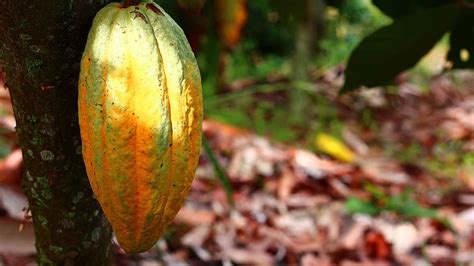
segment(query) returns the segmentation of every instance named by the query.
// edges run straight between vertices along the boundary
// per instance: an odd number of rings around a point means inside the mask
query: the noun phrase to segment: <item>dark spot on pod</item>
[[[146,3],[146,8],[150,10],[158,15],[163,15],[163,14],[160,9],[153,4],[152,3],[148,3],[147,5]]]
[[[144,20],[146,24],[147,23],[148,23],[146,20],[145,16],[143,15],[145,14],[143,14],[138,11],[134,10],[134,11],[129,12],[135,14],[134,20],[135,19],[138,17]]]

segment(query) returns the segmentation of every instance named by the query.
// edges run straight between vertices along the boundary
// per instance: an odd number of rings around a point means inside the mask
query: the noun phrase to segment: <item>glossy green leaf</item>
[[[460,14],[460,8],[455,5],[447,5],[430,9],[408,16],[396,20],[391,24],[381,28],[364,39],[352,53],[347,66],[345,83],[341,92],[346,92],[363,86],[372,87],[391,84],[393,80],[399,73],[412,67],[439,41],[441,37],[455,26]]]

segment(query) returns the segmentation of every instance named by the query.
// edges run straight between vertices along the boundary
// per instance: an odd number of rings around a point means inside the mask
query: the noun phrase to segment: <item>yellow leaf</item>
[[[315,138],[315,142],[314,143],[317,149],[333,157],[338,160],[349,163],[353,163],[355,159],[355,155],[346,145],[336,138],[330,135],[323,133],[318,133]]]

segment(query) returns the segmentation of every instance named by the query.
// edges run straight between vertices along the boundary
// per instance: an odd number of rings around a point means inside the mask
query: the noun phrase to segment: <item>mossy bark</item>
[[[79,132],[77,110],[77,86],[80,59],[91,23],[96,12],[109,1],[103,0],[73,1],[33,0],[28,1],[8,0],[0,0],[0,56],[6,68],[7,84],[10,91],[17,125],[17,132],[24,159],[24,176],[23,189],[27,196],[34,223],[38,261],[40,265],[106,265],[110,263],[110,247],[111,229],[98,204],[94,198],[88,182],[81,154],[81,142]]]

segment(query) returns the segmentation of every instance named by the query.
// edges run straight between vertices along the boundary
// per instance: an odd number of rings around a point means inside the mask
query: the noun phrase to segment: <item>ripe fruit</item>
[[[91,28],[81,63],[79,86],[79,115],[83,157],[91,186],[122,247],[128,252],[142,252],[152,247],[177,213],[189,191],[198,161],[201,139],[202,103],[200,74],[196,61],[183,32],[161,7],[149,1],[135,6],[124,7],[119,3],[111,3],[98,12]]]

